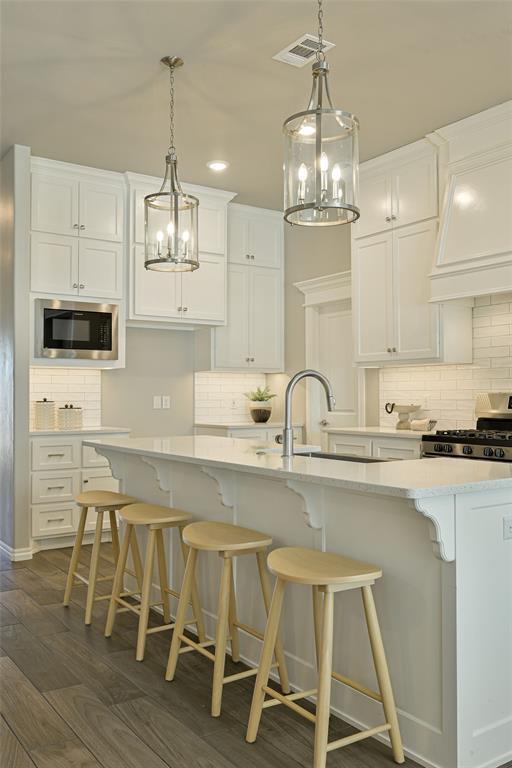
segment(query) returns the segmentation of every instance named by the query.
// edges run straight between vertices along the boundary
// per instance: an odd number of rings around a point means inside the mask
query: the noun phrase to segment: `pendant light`
[[[309,226],[327,226],[355,222],[360,215],[357,203],[358,185],[358,119],[350,113],[333,107],[328,86],[328,75],[329,69],[323,50],[323,0],[318,0],[318,47],[312,68],[313,82],[311,94],[307,110],[291,115],[283,125],[285,140],[284,183],[284,218],[288,223]]]
[[[168,56],[160,60],[169,70],[169,93],[170,97],[169,112],[169,131],[170,135],[169,146],[165,160],[166,164],[164,180],[159,191],[146,196],[144,200],[145,226],[145,268],[150,270],[180,272],[196,270],[199,266],[198,249],[198,213],[199,199],[183,192],[178,176],[176,150],[174,144],[174,71],[184,64],[181,58]]]

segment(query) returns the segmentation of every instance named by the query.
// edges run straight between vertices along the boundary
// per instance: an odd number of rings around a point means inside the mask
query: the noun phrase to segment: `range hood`
[[[436,302],[487,294],[512,291],[512,100],[437,131],[427,137],[439,147],[440,181],[444,184],[445,192],[434,265],[431,274],[431,301]]]

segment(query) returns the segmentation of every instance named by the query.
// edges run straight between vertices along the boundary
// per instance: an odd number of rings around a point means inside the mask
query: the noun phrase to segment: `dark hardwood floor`
[[[13,563],[0,558],[0,763],[3,768],[216,768],[312,768],[313,728],[308,722],[279,706],[264,714],[257,742],[249,746],[244,740],[253,684],[251,679],[225,686],[222,717],[215,719],[208,715],[212,668],[208,660],[191,653],[182,655],[175,680],[168,684],[163,677],[169,646],[168,633],[149,635],[145,662],[135,662],[136,616],[129,614],[119,614],[112,639],[103,638],[107,601],[96,603],[93,627],[84,627],[85,586],[75,587],[72,605],[65,609],[61,603],[70,550],[54,550],[37,554],[32,561]],[[394,766],[389,750],[373,739],[330,753],[327,768],[384,768]],[[330,738],[338,738],[351,732],[350,726],[332,717]],[[112,574],[113,562],[108,545],[101,560],[101,575]],[[82,564],[90,559],[90,547],[83,548]],[[227,659],[227,670],[240,669]],[[407,768],[417,764],[406,760]],[[110,583],[102,584],[105,593]]]

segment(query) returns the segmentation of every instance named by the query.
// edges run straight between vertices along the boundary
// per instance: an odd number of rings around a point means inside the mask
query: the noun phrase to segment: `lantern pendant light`
[[[328,75],[329,69],[323,50],[323,9],[322,0],[318,0],[318,48],[312,68],[313,82],[308,108],[289,117],[283,125],[285,140],[284,183],[284,218],[288,223],[309,226],[328,226],[356,222],[360,214],[357,202],[358,186],[358,133],[359,123],[356,117],[348,112],[333,107],[328,86]]]
[[[166,157],[166,166],[164,180],[159,191],[146,196],[144,200],[145,228],[145,268],[150,270],[180,272],[196,270],[199,266],[198,249],[198,213],[199,199],[183,192],[178,176],[176,150],[174,144],[174,71],[183,65],[182,58],[169,56],[160,60],[169,69],[170,79],[169,83],[170,87],[169,130],[170,135],[169,146]]]

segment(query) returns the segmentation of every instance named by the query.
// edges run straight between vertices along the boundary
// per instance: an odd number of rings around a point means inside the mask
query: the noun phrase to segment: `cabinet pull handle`
[[[64,522],[64,518],[62,517],[58,518],[48,518],[47,522],[50,523],[60,522]]]
[[[85,484],[89,482],[89,481],[88,479],[84,479],[83,482],[83,484]]]
[[[86,226],[85,228],[85,225],[81,224],[79,227],[80,230],[85,230]]]
[[[63,453],[49,453],[48,456],[48,458],[53,457],[64,457],[65,454]]]
[[[64,486],[62,485],[58,486],[47,486],[47,490],[63,490],[64,488]]]

